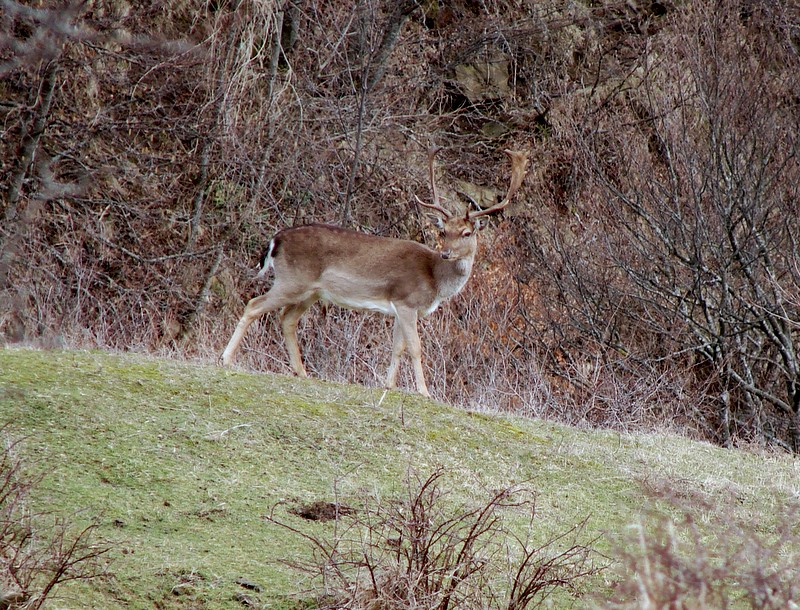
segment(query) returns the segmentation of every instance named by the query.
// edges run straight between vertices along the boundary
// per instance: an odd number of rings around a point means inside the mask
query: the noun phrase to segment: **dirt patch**
[[[312,503],[300,505],[289,510],[289,512],[305,519],[315,521],[328,521],[337,519],[340,516],[352,514],[356,511],[352,508],[342,504],[322,501],[316,501]]]

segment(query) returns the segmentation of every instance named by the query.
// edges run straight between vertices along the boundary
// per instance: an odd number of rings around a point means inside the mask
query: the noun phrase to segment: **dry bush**
[[[95,523],[79,527],[77,515],[70,519],[33,510],[28,499],[32,491],[41,481],[43,475],[31,475],[17,454],[17,443],[8,439],[5,427],[0,430],[4,441],[0,457],[0,609],[37,610],[57,597],[60,586],[69,581],[103,578],[109,574],[103,556],[111,550],[109,544],[95,540]]]
[[[665,403],[680,410],[652,411],[651,420],[691,417],[689,423],[696,432],[724,445],[739,441],[775,444],[797,452],[800,445],[800,368],[797,357],[800,335],[796,246],[791,219],[796,218],[800,169],[796,131],[797,107],[788,100],[800,89],[800,67],[792,9],[774,2],[758,2],[742,13],[739,3],[699,3],[664,16],[645,45],[631,46],[614,58],[599,54],[596,85],[559,100],[550,114],[554,134],[541,148],[551,156],[539,172],[552,187],[539,195],[546,212],[518,232],[519,282],[534,286],[540,297],[525,316],[533,332],[542,325],[550,339],[541,350],[546,368],[565,382],[568,399],[583,392],[581,370],[601,363],[606,387],[635,387],[639,378],[656,391],[659,386],[668,391]],[[599,74],[622,59],[626,70],[606,79]],[[625,401],[616,408],[623,426],[627,422]]]
[[[447,492],[444,488],[445,471],[439,467],[426,477],[410,474],[406,482],[405,496],[384,502],[365,497],[365,507],[339,515],[334,535],[328,538],[302,533],[289,523],[278,520],[273,514],[267,520],[304,538],[313,551],[314,559],[291,565],[319,581],[319,589],[314,591],[320,608],[425,608],[441,610],[495,607],[511,610],[543,607],[556,591],[579,597],[583,594],[582,580],[604,569],[596,562],[600,557],[588,546],[580,543],[582,524],[541,543],[514,533],[505,523],[508,511],[528,513],[531,519],[535,518],[533,499],[521,488],[510,488],[489,494],[489,499],[473,508],[452,509],[447,506]]]
[[[798,505],[788,505],[777,516],[774,524],[753,523],[729,506],[709,505],[695,497],[690,499],[671,493],[662,494],[662,498],[679,517],[673,519],[660,512],[646,523],[633,526],[616,555],[626,570],[613,601],[604,603],[603,607],[620,609],[681,608],[720,610],[731,608],[750,608],[761,610],[785,610],[800,607],[800,570],[798,560],[800,553],[800,534],[797,530]]]
[[[12,1],[3,16],[9,35],[1,39],[9,104],[3,106],[3,159],[0,176],[8,194],[0,206],[3,217],[0,274],[3,305],[0,332],[8,340],[61,336],[73,343],[144,349],[174,345],[191,348],[197,330],[238,307],[238,294],[249,278],[244,273],[276,228],[309,220],[334,221],[349,216],[377,232],[401,234],[408,206],[387,206],[384,202],[410,198],[398,178],[406,151],[385,148],[386,141],[406,128],[391,115],[416,120],[415,96],[397,86],[386,94],[375,74],[392,68],[390,50],[397,44],[395,28],[409,16],[373,2],[354,7],[347,3],[204,2],[196,0],[165,10],[156,3],[140,3],[126,9],[100,2],[78,3],[71,9],[54,2],[33,10]],[[28,39],[50,41],[46,54],[29,52]],[[365,77],[372,84],[366,93],[358,85]],[[358,51],[375,47],[376,58]]]

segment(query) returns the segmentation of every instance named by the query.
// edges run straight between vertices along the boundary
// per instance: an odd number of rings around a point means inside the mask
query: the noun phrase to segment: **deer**
[[[280,323],[292,370],[298,377],[307,377],[297,338],[297,329],[300,318],[314,303],[321,300],[349,309],[373,311],[394,317],[392,352],[385,383],[385,388],[395,388],[400,359],[406,352],[411,359],[417,393],[430,398],[422,365],[422,348],[417,326],[418,318],[430,315],[444,302],[460,292],[470,277],[478,248],[477,232],[482,228],[480,218],[497,213],[507,207],[522,184],[527,171],[529,151],[504,150],[511,160],[511,176],[506,196],[490,208],[473,210],[468,206],[464,215],[454,215],[441,204],[434,174],[434,159],[440,148],[431,148],[428,153],[428,166],[432,203],[425,203],[417,197],[417,204],[434,211],[435,222],[441,233],[441,247],[438,251],[415,241],[378,236],[327,224],[308,224],[282,229],[275,234],[260,260],[258,278],[264,278],[272,268],[274,280],[268,292],[249,301],[220,359],[224,366],[229,366],[250,325],[265,314],[279,309]]]

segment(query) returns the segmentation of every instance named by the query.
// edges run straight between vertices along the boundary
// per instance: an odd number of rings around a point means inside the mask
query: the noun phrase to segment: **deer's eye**
[[[461,236],[465,238],[470,236],[472,234],[472,230],[470,229],[465,229],[461,232]]]

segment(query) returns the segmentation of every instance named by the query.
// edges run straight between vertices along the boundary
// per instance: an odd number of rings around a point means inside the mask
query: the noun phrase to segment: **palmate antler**
[[[519,189],[526,175],[529,162],[529,151],[517,151],[507,149],[503,150],[511,158],[512,168],[510,182],[507,193],[503,200],[487,209],[474,212],[467,210],[467,218],[475,218],[496,213],[507,207]],[[431,209],[441,214],[444,220],[450,219],[453,214],[441,205],[435,179],[433,163],[436,155],[441,148],[437,147],[431,147],[428,154],[429,178],[433,203],[429,204],[424,202],[417,197],[417,202],[424,207]]]
[[[507,207],[514,196],[519,189],[526,175],[527,169],[529,162],[529,151],[517,151],[506,149],[503,151],[510,157],[512,165],[512,170],[509,187],[506,195],[502,201],[495,205],[489,208],[468,214],[470,218],[474,218],[495,213]]]

